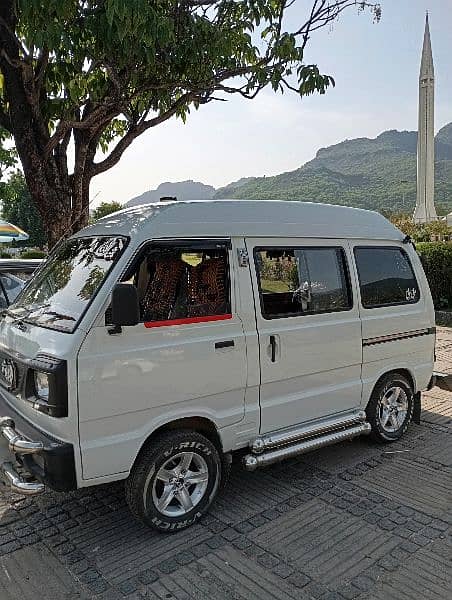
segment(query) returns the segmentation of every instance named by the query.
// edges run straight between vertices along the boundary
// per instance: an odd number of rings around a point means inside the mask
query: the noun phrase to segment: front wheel
[[[130,509],[134,516],[151,526],[161,531],[176,531],[190,526],[205,513],[216,495],[221,477],[221,460],[217,449],[207,438],[195,432],[189,431],[166,432],[151,442],[138,458],[126,482],[126,499]]]
[[[406,377],[397,373],[391,373],[384,377],[375,387],[370,400],[366,409],[367,419],[371,426],[371,436],[376,440],[385,443],[392,442],[400,439],[405,432],[413,415],[414,397],[412,386]]]

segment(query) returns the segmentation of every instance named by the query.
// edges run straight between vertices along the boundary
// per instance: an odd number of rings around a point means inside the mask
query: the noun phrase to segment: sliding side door
[[[250,258],[259,338],[261,369],[260,401],[261,405],[261,432],[265,433],[359,407],[361,399],[361,365],[362,357],[361,328],[357,302],[351,285],[349,265],[350,259],[348,244],[344,240],[262,239],[247,239]]]

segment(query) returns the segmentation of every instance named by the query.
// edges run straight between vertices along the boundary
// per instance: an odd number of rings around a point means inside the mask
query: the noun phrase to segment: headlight
[[[43,400],[48,401],[49,397],[49,378],[47,374],[39,371],[35,371],[34,375],[35,387],[36,394],[39,398]]]

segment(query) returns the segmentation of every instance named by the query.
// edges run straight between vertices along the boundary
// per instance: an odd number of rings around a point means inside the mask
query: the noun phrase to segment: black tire
[[[138,457],[125,484],[125,494],[128,505],[133,515],[148,525],[162,532],[175,532],[188,527],[195,523],[208,509],[218,490],[222,477],[222,461],[216,447],[204,436],[194,431],[184,430],[163,433],[154,439],[143,450]],[[158,478],[159,473],[174,473],[181,465],[184,457],[194,454],[190,464],[196,466],[196,461],[204,467],[198,471],[204,474],[207,470],[206,483],[192,484],[180,482],[166,484]],[[166,514],[170,511],[185,510],[179,498],[180,489],[174,492],[173,498],[163,512],[157,507],[156,500],[162,500],[168,484],[174,491],[176,485],[182,486],[190,494],[197,493],[199,497],[193,505],[192,509],[182,514]],[[160,471],[165,466],[166,471]],[[169,471],[167,465],[172,466]],[[197,491],[197,484],[201,489]]]
[[[390,443],[400,439],[407,429],[413,415],[414,403],[414,394],[411,383],[404,375],[397,373],[389,373],[378,382],[373,391],[366,409],[367,420],[371,426],[371,438],[381,443]],[[396,389],[402,390],[402,399],[406,404],[406,413],[403,419],[403,412],[399,413],[397,409],[394,409],[396,413],[394,417],[395,421],[389,423],[389,429],[382,424],[388,414],[383,412],[385,408],[384,404],[388,399],[392,398]],[[400,419],[400,423],[396,422]]]

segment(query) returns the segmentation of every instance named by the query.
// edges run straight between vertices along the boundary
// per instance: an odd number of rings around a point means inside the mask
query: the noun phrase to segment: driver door
[[[84,479],[95,478],[129,470],[141,446],[151,433],[168,422],[193,416],[210,419],[219,429],[243,420],[247,370],[246,340],[241,320],[237,312],[234,288],[235,258],[228,240],[151,242],[143,250],[131,272],[125,275],[123,279],[137,285],[143,321],[135,326],[123,327],[121,333],[112,336],[110,325],[101,319],[88,333],[79,354],[79,417],[80,441]]]

